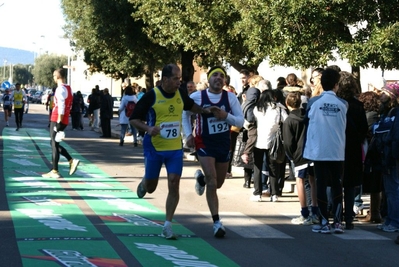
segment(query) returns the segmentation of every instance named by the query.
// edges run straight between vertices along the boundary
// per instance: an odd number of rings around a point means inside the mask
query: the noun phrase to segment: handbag
[[[230,165],[237,167],[242,167],[252,169],[253,167],[253,158],[251,154],[249,157],[249,161],[248,163],[244,163],[241,157],[241,155],[242,155],[246,145],[246,142],[243,141],[243,134],[244,133],[240,132],[237,138],[237,140],[234,152],[232,156],[232,164]]]
[[[283,163],[286,157],[285,150],[283,145],[282,130],[281,111],[281,107],[280,109],[280,119],[277,131],[274,137],[271,142],[271,147],[269,152],[269,156],[270,160],[274,161],[277,163]]]

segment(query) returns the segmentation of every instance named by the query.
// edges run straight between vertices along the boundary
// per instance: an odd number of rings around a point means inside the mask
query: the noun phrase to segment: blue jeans
[[[129,127],[129,124],[119,124],[121,125],[120,140],[122,143],[125,137],[126,131],[129,128],[129,132],[131,132],[133,136],[133,142],[136,143],[137,143],[137,130],[136,128],[131,126]]]
[[[387,213],[385,224],[388,225],[390,224],[395,227],[399,227],[399,179],[397,171],[396,166],[390,167],[390,174],[384,174],[383,176],[384,188],[386,196],[388,208]]]
[[[128,124],[128,131],[132,134],[133,138],[133,142],[136,143],[137,143],[137,129],[130,124]]]

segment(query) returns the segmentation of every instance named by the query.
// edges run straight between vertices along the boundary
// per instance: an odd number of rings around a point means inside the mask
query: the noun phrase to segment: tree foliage
[[[343,17],[346,24],[352,28],[352,40],[349,42],[342,42],[338,44],[340,53],[343,57],[347,58],[352,65],[363,66],[371,65],[373,67],[379,67],[382,69],[389,70],[395,68],[399,68],[399,13],[394,11],[399,5],[399,0],[389,0],[385,1],[379,0],[363,0],[351,2],[347,0],[337,8],[337,13]]]
[[[36,58],[34,68],[32,72],[34,77],[34,80],[36,84],[45,86],[50,88],[56,85],[53,78],[53,71],[59,68],[63,68],[63,66],[68,64],[68,58],[65,56],[60,56],[53,54],[49,55],[45,54]]]
[[[74,41],[75,49],[84,51],[84,60],[90,67],[90,71],[101,71],[115,78],[121,78],[141,76],[143,74],[147,74],[152,77],[152,73],[159,68],[166,62],[171,62],[176,61],[177,52],[177,48],[173,47],[165,47],[148,39],[142,30],[144,26],[142,21],[135,21],[132,16],[135,11],[133,5],[126,0],[62,0],[63,8],[66,18],[67,24],[65,28],[70,39]]]
[[[33,81],[33,76],[31,72],[32,66],[33,65],[26,65],[18,64],[13,67],[13,81],[14,83],[27,84],[31,84]]]
[[[28,84],[32,83],[33,79],[33,76],[31,72],[33,66],[28,64],[29,65],[18,64],[17,65],[13,65],[13,75],[12,79],[13,83]],[[3,76],[8,79],[8,75],[9,67],[4,68],[6,67],[2,66],[4,67],[0,67],[0,75]],[[4,81],[2,76],[2,81]],[[5,71],[6,69],[7,73]]]
[[[258,65],[262,60],[251,61],[253,53],[243,46],[243,33],[235,31],[233,26],[240,21],[240,15],[237,9],[233,5],[233,0],[221,0],[207,1],[189,0],[183,1],[165,0],[161,1],[155,0],[130,0],[138,10],[132,15],[138,20],[143,20],[146,26],[143,30],[151,40],[167,47],[172,46],[180,47],[182,51],[193,51],[193,59],[201,66],[207,66],[216,64],[220,64],[227,61],[233,64],[238,64],[242,66],[250,64]]]
[[[62,0],[69,24],[68,31],[71,38],[76,41],[76,47],[86,51],[86,61],[91,62],[92,70],[103,70],[107,73],[122,73],[134,76],[142,71],[149,62],[157,62],[151,65],[159,67],[169,61],[164,56],[172,57],[176,60],[176,53],[180,53],[184,80],[193,70],[191,64],[192,58],[201,66],[228,63],[237,69],[244,67],[256,68],[264,59],[268,59],[271,65],[293,66],[300,68],[325,65],[336,57],[347,58],[354,67],[364,67],[370,65],[384,69],[399,68],[399,13],[395,11],[399,5],[399,0],[331,0],[187,0],[183,1],[167,0],[111,0],[107,1],[95,0]]]

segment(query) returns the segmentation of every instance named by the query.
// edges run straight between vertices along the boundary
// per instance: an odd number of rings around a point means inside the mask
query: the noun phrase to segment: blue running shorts
[[[295,167],[294,172],[295,170],[295,177],[303,179],[307,178],[307,176],[308,174],[312,176],[314,176],[314,172],[313,163],[309,163],[311,164],[306,164]]]
[[[163,164],[164,164],[168,174],[173,173],[181,176],[182,172],[183,164],[183,149],[168,151],[157,151],[153,148],[149,148],[144,151],[145,163],[145,179],[158,179]]]
[[[201,148],[197,150],[197,155],[203,157],[211,157],[215,158],[215,161],[221,163],[229,162],[230,157],[230,153],[229,148],[225,149],[215,148]]]

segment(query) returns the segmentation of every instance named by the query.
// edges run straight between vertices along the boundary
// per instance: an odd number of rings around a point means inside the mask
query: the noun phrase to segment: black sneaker
[[[138,186],[137,188],[137,192],[136,192],[138,197],[141,198],[143,198],[146,194],[147,193],[142,184],[143,182],[141,181]]]
[[[202,186],[199,182],[204,183],[204,179],[205,177],[203,173],[199,168],[195,173],[194,176],[195,180],[196,178],[195,189],[196,193],[200,196],[204,193],[205,189],[205,186]]]

